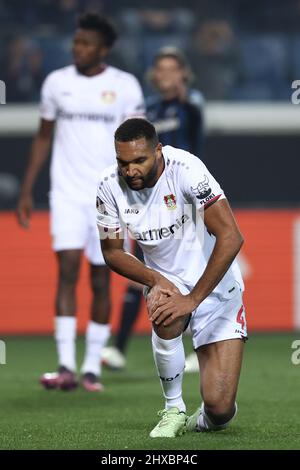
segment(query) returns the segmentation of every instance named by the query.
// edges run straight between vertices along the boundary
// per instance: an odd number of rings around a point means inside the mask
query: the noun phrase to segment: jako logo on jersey
[[[139,210],[138,209],[126,208],[124,211],[125,214],[138,214],[139,212]]]
[[[168,209],[172,210],[176,209],[176,199],[174,194],[172,194],[164,196],[164,201]]]
[[[202,199],[206,198],[210,195],[212,191],[210,187],[209,186],[209,181],[207,176],[205,175],[204,181],[199,182],[196,188],[191,187],[191,190],[196,197],[198,199]]]
[[[155,229],[151,229],[147,231],[141,232],[143,233],[134,232],[133,235],[136,240],[144,241],[157,240],[170,237],[172,235],[179,229],[180,229],[185,222],[191,218],[186,214],[185,214],[180,217],[182,218],[177,218],[175,223],[167,227],[164,227]]]
[[[113,91],[104,91],[101,96],[101,100],[106,103],[109,104],[114,102],[116,98],[116,93]]]

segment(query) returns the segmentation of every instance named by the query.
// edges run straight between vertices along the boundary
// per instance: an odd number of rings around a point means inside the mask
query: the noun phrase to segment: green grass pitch
[[[247,343],[238,397],[239,412],[231,427],[218,433],[190,433],[174,439],[149,439],[148,434],[157,421],[156,412],[163,407],[160,385],[155,372],[149,337],[135,337],[130,344],[127,370],[120,372],[104,371],[103,378],[105,392],[101,394],[90,394],[80,388],[73,392],[45,391],[38,385],[38,378],[41,373],[55,369],[55,348],[52,338],[36,337],[5,337],[7,365],[0,365],[0,407],[1,411],[0,430],[0,449],[104,449],[109,450],[122,449],[182,450],[221,449],[300,449],[299,420],[300,365],[293,365],[291,361],[291,344],[296,339],[300,339],[300,333],[292,334],[253,335]],[[184,381],[184,397],[190,414],[200,404],[198,374],[186,374]],[[78,341],[78,358],[82,358],[84,342],[81,337]],[[188,335],[185,339],[187,353],[191,351],[191,341]]]

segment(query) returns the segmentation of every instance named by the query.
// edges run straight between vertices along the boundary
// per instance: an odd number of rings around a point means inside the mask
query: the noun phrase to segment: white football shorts
[[[106,265],[101,250],[98,230],[96,223],[96,210],[95,206],[91,205],[82,204],[62,198],[57,197],[50,197],[50,221],[53,251],[57,251],[73,249],[83,249],[87,258],[91,264],[98,265]]]
[[[191,315],[189,326],[192,335],[193,345],[195,350],[204,345],[221,341],[239,338],[237,339],[247,340],[247,332],[246,317],[242,294],[239,283],[235,281],[234,289],[231,290],[230,298],[225,299],[213,293],[208,296]],[[169,278],[178,288],[183,295],[187,295],[191,290],[185,285],[181,284],[173,279]],[[145,288],[144,295],[146,296],[149,289]]]
[[[221,341],[238,338],[243,340],[247,339],[247,329],[245,311],[241,289],[236,288],[235,295],[229,299],[221,299],[214,294],[209,295],[192,314],[190,322],[190,328],[192,335],[194,350],[204,345]]]

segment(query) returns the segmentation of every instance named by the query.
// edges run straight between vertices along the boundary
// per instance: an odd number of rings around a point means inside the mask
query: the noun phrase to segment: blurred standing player
[[[147,117],[154,125],[158,134],[160,141],[163,145],[170,145],[187,151],[198,156],[203,155],[204,132],[203,129],[203,114],[204,98],[200,91],[190,87],[193,75],[189,64],[183,53],[178,49],[174,47],[164,47],[158,51],[154,59],[154,64],[148,75],[149,80],[158,93],[147,100]]]
[[[203,119],[203,97],[200,91],[190,88],[192,77],[192,72],[184,54],[176,47],[162,47],[155,56],[153,66],[147,75],[157,94],[146,101],[147,107],[147,117],[154,125],[158,134],[160,142],[164,145],[171,145],[187,151],[197,156],[202,156],[204,140]],[[130,283],[125,295],[119,328],[116,335],[113,346],[104,348],[102,358],[103,364],[112,369],[117,370],[124,368],[126,364],[126,350],[131,331],[139,313],[142,297],[142,289],[138,284]],[[192,353],[186,359],[186,372],[198,372],[198,363],[196,355]],[[135,244],[135,255],[142,261],[142,254],[139,247]]]
[[[74,65],[68,66],[50,73],[43,85],[41,93],[41,119],[39,131],[34,140],[17,208],[18,220],[23,227],[28,228],[33,205],[33,187],[39,172],[48,155],[54,130],[54,139],[51,166],[51,189],[50,194],[51,232],[58,263],[58,282],[56,300],[55,338],[58,355],[58,372],[41,376],[41,383],[47,388],[71,389],[77,387],[76,370],[76,288],[83,249],[90,263],[90,281],[93,294],[90,322],[87,327],[85,356],[81,371],[83,387],[89,391],[100,391],[103,387],[99,381],[101,352],[110,334],[109,321],[110,310],[109,287],[109,269],[105,264],[99,245],[99,239],[94,218],[95,190],[99,172],[111,165],[115,157],[113,134],[117,126],[129,116],[144,115],[144,106],[142,92],[138,82],[134,76],[111,66],[106,65],[103,61],[118,36],[108,20],[94,13],[84,13],[79,19],[73,42]]]
[[[241,248],[243,240],[223,191],[201,160],[183,150],[160,144],[153,124],[143,119],[129,119],[119,126],[115,133],[117,163],[101,173],[97,192],[98,210],[97,218],[103,253],[106,263],[119,274],[146,286],[149,318],[152,323],[152,345],[154,358],[165,400],[165,409],[159,412],[160,421],[150,433],[150,437],[176,437],[185,432],[186,428],[190,431],[212,431],[226,428],[237,412],[236,397],[245,340],[247,336],[245,314],[242,297],[243,281],[235,258]],[[198,355],[203,405],[187,419],[186,408],[182,395],[182,383],[185,361],[182,334],[189,322],[192,333],[194,348]],[[145,265],[124,250],[124,238],[127,232],[136,239],[143,252],[145,260]]]

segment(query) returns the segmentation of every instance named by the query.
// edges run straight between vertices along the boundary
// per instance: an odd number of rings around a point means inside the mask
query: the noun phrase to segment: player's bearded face
[[[158,144],[155,148],[143,139],[139,139],[131,142],[116,142],[116,147],[119,170],[121,174],[130,188],[137,191],[154,185],[160,176],[163,163],[163,160],[161,152],[161,144]]]
[[[142,189],[146,187],[151,187],[156,178],[156,176],[158,173],[158,163],[155,158],[152,166],[149,170],[148,173],[143,176],[140,181],[141,186],[140,189]],[[128,176],[126,180],[128,185],[130,186],[130,178],[129,180]],[[131,189],[135,189],[132,187],[132,183],[131,185]]]

